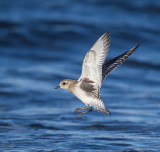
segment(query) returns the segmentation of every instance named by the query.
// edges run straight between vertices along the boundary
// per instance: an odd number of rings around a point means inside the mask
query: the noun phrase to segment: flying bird
[[[110,43],[109,36],[109,32],[106,32],[99,38],[87,53],[83,60],[82,68],[82,72],[80,78],[77,80],[66,79],[62,80],[58,86],[54,89],[61,88],[65,89],[71,92],[84,103],[87,107],[88,108],[81,108],[79,107],[74,110],[75,113],[81,109],[86,111],[80,113],[77,118],[79,118],[84,114],[92,111],[92,108],[107,115],[111,115],[111,113],[106,107],[100,97],[100,89],[103,82],[106,76],[113,70],[125,61],[139,46],[139,45],[136,46],[122,54],[108,61],[105,61],[107,55],[109,50]]]

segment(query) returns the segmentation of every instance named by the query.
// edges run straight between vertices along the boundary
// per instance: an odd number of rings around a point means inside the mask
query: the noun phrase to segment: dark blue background
[[[152,0],[118,0],[114,1],[108,0],[47,0],[0,0],[0,151],[26,151],[28,152],[43,151],[47,152],[52,151],[103,151],[159,151],[160,147],[160,44],[160,1]],[[121,66],[112,72],[105,80],[101,90],[101,98],[113,114],[109,117],[95,111],[85,115],[80,119],[76,119],[77,114],[73,114],[73,110],[78,107],[84,107],[85,105],[70,93],[62,89],[52,90],[64,78],[77,79],[81,72],[81,66],[83,58],[86,53],[97,39],[106,31],[110,31],[111,43],[108,59],[118,55],[140,43],[142,44],[133,55]]]

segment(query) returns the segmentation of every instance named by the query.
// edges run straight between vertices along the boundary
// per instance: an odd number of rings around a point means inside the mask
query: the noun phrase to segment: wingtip
[[[132,52],[136,50],[141,44],[140,42],[139,44],[134,47],[132,49],[131,48]]]
[[[110,35],[110,32],[108,31],[103,34],[105,35]]]
[[[110,43],[110,34],[108,30],[107,32],[103,34],[100,38],[102,39],[100,40],[104,40],[106,42],[108,43],[106,44]]]
[[[105,32],[101,37],[107,37],[105,36],[109,37],[110,33],[109,31]]]
[[[141,41],[139,44],[138,44],[134,47],[135,49],[139,47],[142,43]]]
[[[140,42],[138,45],[137,44],[135,48],[138,48],[141,44]]]
[[[105,32],[109,34],[110,32],[109,31]]]

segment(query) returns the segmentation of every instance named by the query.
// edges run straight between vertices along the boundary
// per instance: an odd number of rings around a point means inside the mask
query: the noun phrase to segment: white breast
[[[88,107],[89,104],[90,106],[91,98],[85,93],[86,92],[81,89],[77,87],[74,92],[74,95],[78,98]]]

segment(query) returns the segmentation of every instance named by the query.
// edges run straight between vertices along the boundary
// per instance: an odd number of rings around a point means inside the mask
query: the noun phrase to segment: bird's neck
[[[76,85],[78,82],[77,80],[72,80],[72,81],[69,86],[68,88],[68,92],[69,91],[73,93],[75,89]]]

